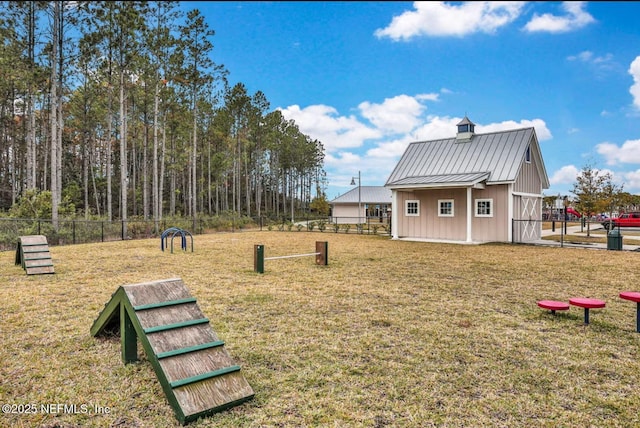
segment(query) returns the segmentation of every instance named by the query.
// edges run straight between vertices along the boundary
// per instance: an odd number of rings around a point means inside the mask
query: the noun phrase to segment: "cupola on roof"
[[[456,140],[460,142],[466,142],[471,140],[474,134],[475,128],[475,124],[469,120],[469,118],[465,115],[463,119],[457,124],[458,131],[456,136]]]

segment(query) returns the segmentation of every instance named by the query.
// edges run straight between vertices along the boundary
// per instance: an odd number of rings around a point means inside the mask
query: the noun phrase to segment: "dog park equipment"
[[[570,305],[562,301],[548,300],[537,301],[537,305],[542,308],[547,309],[551,311],[551,313],[555,315],[555,311],[560,310],[569,310],[570,306]]]
[[[180,278],[173,278],[143,283],[123,285],[116,290],[90,329],[91,336],[95,337],[120,330],[123,363],[127,364],[138,360],[137,341],[141,342],[147,356],[153,367],[176,417],[182,425],[195,420],[240,404],[254,396],[254,391],[224,348],[224,344],[210,327],[209,321],[204,315]]]
[[[171,236],[171,253],[173,253],[173,240],[176,236],[180,236],[181,240],[181,249],[185,252],[187,249],[187,234],[191,239],[191,252],[193,252],[193,237],[190,232],[176,227],[172,227],[167,229],[162,233],[161,238],[161,249],[163,252],[168,243],[169,236]]]
[[[311,256],[315,256],[315,261],[317,265],[328,265],[328,242],[324,241],[316,241],[316,252],[312,253],[288,255],[268,257],[264,258],[264,253],[265,249],[263,244],[258,244],[254,245],[254,271],[258,273],[264,273],[264,260],[270,260],[292,258]]]
[[[586,298],[577,297],[569,299],[569,303],[572,305],[584,308],[584,323],[585,325],[589,324],[589,310],[593,308],[604,308],[606,304],[604,301],[596,299],[590,298]]]
[[[42,235],[19,236],[16,252],[15,265],[21,265],[25,270],[27,275],[38,274],[50,274],[55,273],[53,264],[46,236]]]
[[[624,291],[619,294],[620,298],[631,301],[636,302],[636,331],[640,334],[640,292]]]

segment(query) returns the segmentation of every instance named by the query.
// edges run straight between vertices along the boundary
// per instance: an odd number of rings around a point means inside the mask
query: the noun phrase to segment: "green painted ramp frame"
[[[153,367],[178,421],[182,424],[231,408],[253,398],[254,392],[241,373],[239,366],[235,365],[224,349],[224,344],[210,327],[208,319],[204,317],[197,304],[196,299],[191,296],[179,277],[151,282],[120,286],[114,293],[91,327],[90,332],[93,337],[104,335],[111,331],[120,330],[122,359],[125,364],[138,361],[137,343],[138,338]],[[202,408],[201,402],[214,401],[209,408]],[[155,342],[154,335],[164,335],[163,339]]]

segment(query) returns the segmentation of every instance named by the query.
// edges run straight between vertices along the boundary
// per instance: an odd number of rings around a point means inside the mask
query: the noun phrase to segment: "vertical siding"
[[[472,201],[474,210],[472,222],[472,240],[482,242],[508,242],[508,229],[510,226],[510,221],[508,214],[508,197],[509,199],[508,185],[493,185],[481,190],[474,190],[472,194]],[[493,199],[493,217],[475,217],[475,203],[476,199]]]
[[[462,241],[466,241],[466,217],[467,219],[466,189],[462,188],[455,189],[439,189],[408,192],[398,192],[398,237]],[[494,185],[481,190],[476,188],[472,192],[473,214],[472,223],[472,240],[479,242],[508,242],[510,222],[508,215],[508,185]],[[475,217],[475,199],[493,199],[493,217]],[[438,217],[438,202],[442,199],[454,199],[454,217]],[[405,204],[407,200],[420,200],[420,216],[405,216]]]
[[[466,202],[466,189],[438,189],[410,192],[398,192],[399,203],[398,208],[398,237],[403,238],[438,239],[460,241],[465,240],[467,231],[466,222],[467,203]],[[454,217],[438,217],[438,203],[439,199],[454,199]],[[405,216],[405,203],[408,199],[420,201],[420,217]]]
[[[540,176],[537,169],[534,156],[532,154],[532,161],[529,163],[523,161],[520,171],[514,185],[514,191],[517,192],[538,194],[542,194],[542,185]]]
[[[344,204],[334,205],[332,212],[332,216],[335,222],[341,224],[348,223],[353,224],[357,222],[358,216],[358,205],[357,203],[353,205],[349,204]],[[362,212],[364,212],[364,204],[361,204]]]

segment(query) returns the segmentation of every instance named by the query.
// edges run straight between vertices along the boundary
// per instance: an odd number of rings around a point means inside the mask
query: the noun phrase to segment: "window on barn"
[[[493,217],[493,199],[476,199],[476,217]]]
[[[454,215],[454,200],[450,199],[445,199],[447,200],[439,200],[438,203],[439,208],[438,211],[438,216],[441,217],[453,217]]]
[[[405,215],[408,216],[419,216],[419,201],[417,200],[408,200],[406,201],[405,202]]]
[[[525,162],[527,163],[531,163],[531,148],[529,145],[526,150],[525,157]]]

